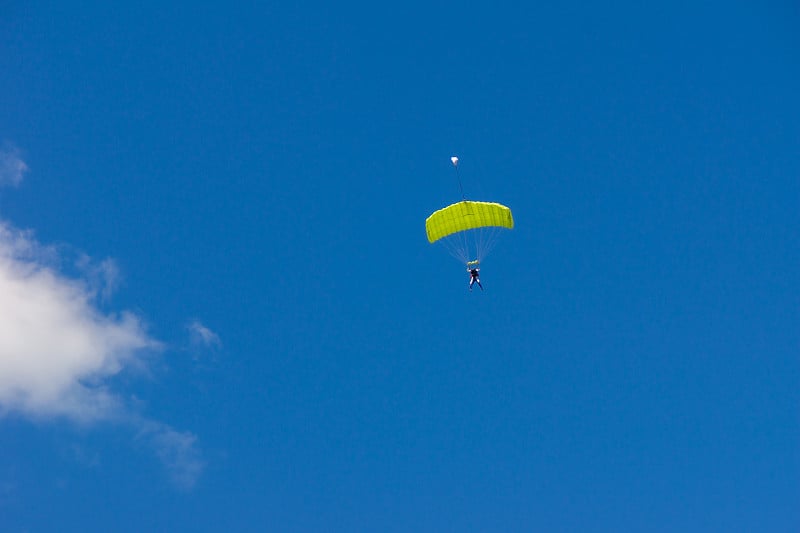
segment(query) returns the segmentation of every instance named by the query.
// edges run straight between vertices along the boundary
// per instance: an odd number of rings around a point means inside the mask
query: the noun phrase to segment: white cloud
[[[161,343],[149,336],[139,318],[131,312],[107,313],[98,309],[97,298],[106,298],[119,279],[118,269],[111,259],[96,263],[84,255],[74,262],[82,276],[70,277],[59,271],[60,258],[57,248],[40,245],[30,232],[20,231],[0,221],[0,414],[15,414],[34,419],[64,418],[83,424],[110,422],[131,426],[139,433],[148,435],[148,441],[181,487],[190,487],[203,468],[193,435],[176,431],[166,424],[141,417],[113,388],[110,380],[125,369],[145,367],[147,357],[162,349]]]
[[[19,150],[12,146],[7,146],[0,149],[0,186],[6,185],[17,186],[22,181],[24,173],[29,170],[27,164],[20,158]]]
[[[106,379],[118,373],[129,363],[148,350],[158,349],[159,343],[149,337],[136,316],[126,312],[116,315],[105,315],[96,309],[88,283],[83,281],[66,278],[48,265],[47,259],[53,251],[37,244],[29,233],[19,232],[4,224],[0,228],[0,362],[0,408],[38,417],[61,416],[83,422],[116,417],[121,406],[119,400],[105,385]]]
[[[217,348],[221,347],[221,341],[218,335],[198,321],[194,319],[188,326],[192,342],[195,346],[202,346],[208,348]]]
[[[34,241],[29,233],[18,232],[7,225],[0,225],[0,408],[38,417],[61,416],[83,422],[114,418],[120,409],[119,400],[103,383],[146,351],[157,349],[160,343],[148,337],[136,315],[126,312],[116,315],[105,315],[95,308],[90,287],[85,281],[66,278],[48,265],[47,258],[53,252]]]

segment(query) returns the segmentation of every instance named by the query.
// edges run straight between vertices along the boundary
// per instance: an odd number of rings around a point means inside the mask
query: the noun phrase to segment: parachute
[[[514,225],[512,214],[509,208],[498,203],[469,201],[465,200],[436,211],[426,219],[426,231],[429,242],[433,243],[440,239],[461,231],[485,227],[499,227],[512,229]]]
[[[442,242],[449,252],[463,263],[476,264],[490,251],[502,229],[513,229],[514,223],[511,209],[499,203],[464,200],[436,211],[426,219],[426,232],[429,243]]]
[[[441,242],[447,250],[469,268],[477,267],[482,259],[492,248],[503,229],[513,229],[514,225],[513,217],[510,208],[498,203],[477,201],[468,201],[464,195],[458,168],[459,158],[453,155],[450,159],[456,173],[460,192],[463,200],[434,212],[426,220],[426,230],[428,241],[432,243]]]

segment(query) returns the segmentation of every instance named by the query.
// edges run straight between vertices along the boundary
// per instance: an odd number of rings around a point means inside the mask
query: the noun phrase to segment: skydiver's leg
[[[479,286],[482,291],[484,290],[482,286],[482,285],[479,280],[476,280]]]

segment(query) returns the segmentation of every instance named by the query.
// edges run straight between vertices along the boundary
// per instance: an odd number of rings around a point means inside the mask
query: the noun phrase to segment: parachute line
[[[463,189],[462,182],[460,177],[460,173],[458,169],[457,160],[454,162],[454,166],[457,178],[460,193],[463,200],[467,200],[466,199]]]

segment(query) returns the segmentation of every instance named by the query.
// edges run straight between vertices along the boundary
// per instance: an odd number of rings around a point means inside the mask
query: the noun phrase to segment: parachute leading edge
[[[429,242],[433,243],[440,239],[459,232],[482,227],[500,227],[510,229],[514,228],[514,223],[511,211],[508,207],[498,203],[468,201],[464,200],[436,211],[426,219],[426,231]]]

